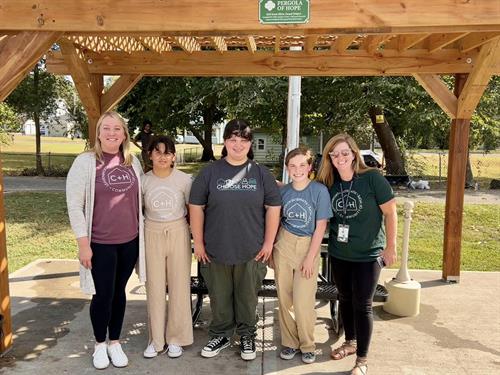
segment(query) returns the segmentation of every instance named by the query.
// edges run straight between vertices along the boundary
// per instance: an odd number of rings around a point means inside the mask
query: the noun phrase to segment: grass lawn
[[[407,168],[409,174],[415,179],[425,179],[431,181],[431,189],[446,189],[448,156],[447,152],[441,153],[434,151],[419,150],[411,152]],[[35,168],[35,137],[15,134],[12,144],[1,146],[0,152],[4,175],[19,175],[24,168]],[[63,171],[69,168],[75,156],[84,150],[85,142],[79,138],[73,140],[62,137],[42,137],[41,141],[43,165],[46,169],[49,165]],[[500,177],[500,153],[494,152],[487,154],[476,152],[471,154],[471,164],[475,180],[480,184],[481,189],[488,189],[491,179]],[[201,155],[201,144],[176,144],[178,158],[187,161],[197,160]],[[203,165],[189,162],[179,168],[189,173],[196,173]],[[220,156],[222,145],[214,145],[214,152],[216,157]],[[132,143],[132,151],[138,155],[141,151]],[[381,154],[380,150],[376,151]]]
[[[41,137],[42,161],[44,168],[50,167],[66,171],[69,169],[75,157],[85,149],[85,142],[80,139],[70,139],[62,137]],[[25,168],[35,168],[35,137],[17,134],[15,134],[13,143],[6,145],[2,145],[0,149],[0,157],[2,161],[2,169],[4,174],[9,175],[19,175]],[[201,145],[197,144],[176,144],[176,150],[179,157],[184,157],[185,160],[194,160],[200,158],[202,151]],[[195,173],[200,169],[202,165],[197,166],[193,163],[187,163],[180,168],[188,173]],[[221,155],[222,145],[214,145],[214,151],[217,157]],[[133,144],[131,144],[132,151],[140,158],[140,150]]]
[[[440,153],[432,151],[426,152],[417,152],[411,154],[408,171],[415,179],[421,178],[431,180],[431,188],[446,188],[446,183],[448,168],[448,152]],[[470,158],[471,166],[474,178],[480,185],[482,189],[487,189],[492,178],[500,178],[500,153],[496,152],[486,154],[482,153],[471,153]],[[441,172],[439,167],[441,164]]]
[[[5,195],[5,200],[7,227],[7,247],[10,273],[37,259],[42,258],[76,259],[77,249],[68,220],[64,193],[10,193]],[[500,241],[500,205],[474,205],[465,205],[464,216],[462,251],[462,270],[487,271],[500,271],[500,249],[498,245]],[[415,269],[441,269],[444,219],[444,204],[426,203],[416,203],[411,229],[409,267]],[[402,207],[399,207],[399,249],[401,249],[402,221]]]

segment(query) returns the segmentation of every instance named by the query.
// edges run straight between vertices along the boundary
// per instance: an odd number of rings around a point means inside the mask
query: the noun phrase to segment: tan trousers
[[[145,225],[146,264],[147,279],[146,284],[149,327],[149,341],[153,343],[156,350],[161,351],[166,343],[183,346],[193,344],[193,333],[191,315],[191,303],[190,284],[191,262],[192,257],[188,225],[185,218],[170,222],[157,222],[146,220]],[[168,312],[166,308],[166,289],[168,285]]]
[[[317,256],[314,263],[313,274],[309,279],[303,277],[300,271],[300,266],[303,260],[308,253],[311,237],[299,237],[281,228],[278,234],[273,253],[273,258],[275,265],[275,274],[279,303],[279,319],[281,334],[281,341],[283,346],[301,350],[302,353],[315,351],[314,332],[316,319],[315,304],[315,296],[317,288],[317,277],[319,269],[320,255]]]

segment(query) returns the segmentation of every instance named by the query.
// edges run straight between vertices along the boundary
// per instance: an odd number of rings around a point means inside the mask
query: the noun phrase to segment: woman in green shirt
[[[330,353],[333,359],[338,360],[355,353],[357,354],[356,363],[351,373],[355,375],[367,373],[367,355],[373,327],[372,302],[381,269],[384,265],[391,265],[397,260],[396,245],[397,222],[396,203],[391,187],[385,178],[375,169],[367,167],[353,138],[346,134],[340,134],[331,138],[325,146],[317,179],[329,188],[332,207],[334,215],[330,221],[329,244],[329,254],[333,257],[332,262],[333,277],[339,292],[340,310],[345,329],[345,342]]]

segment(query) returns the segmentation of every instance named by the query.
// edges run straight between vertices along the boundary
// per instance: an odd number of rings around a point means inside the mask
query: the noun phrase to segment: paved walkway
[[[459,375],[500,373],[500,273],[463,272],[459,284],[447,284],[440,281],[441,273],[436,271],[410,271],[411,276],[422,284],[420,315],[406,318],[397,317],[384,312],[380,303],[374,307],[375,321],[369,368],[369,375],[405,374],[410,375],[450,374]],[[79,374],[96,373],[91,364],[93,342],[88,314],[89,300],[78,290],[77,261],[55,261],[39,260],[10,275],[14,332],[14,347],[4,358],[0,358],[0,374]],[[124,350],[129,354],[130,365],[123,369],[109,368],[101,373],[132,374],[256,374],[347,374],[353,364],[353,356],[337,362],[329,359],[330,347],[339,345],[340,341],[328,328],[329,320],[328,305],[320,300],[317,304],[318,317],[316,326],[317,362],[310,365],[303,364],[298,356],[289,362],[279,359],[280,338],[277,320],[277,304],[275,298],[260,298],[258,309],[260,317],[257,344],[257,360],[245,362],[239,358],[238,347],[234,344],[213,359],[203,359],[199,353],[207,338],[207,322],[210,316],[209,299],[205,299],[200,325],[194,329],[195,343],[187,348],[182,358],[170,359],[165,355],[147,360],[141,356],[147,342],[147,318],[144,289],[133,276],[128,285],[129,300],[122,337]],[[380,281],[394,277],[395,270],[384,270]]]
[[[65,191],[65,178],[41,177],[24,177],[4,176],[4,189],[6,193],[17,191]],[[399,201],[410,199],[415,201],[436,202],[444,202],[446,197],[444,190],[411,190],[403,189],[401,190],[395,190],[396,196]],[[481,190],[477,191],[469,190],[465,190],[465,203],[477,203],[496,204],[500,205],[500,190]]]

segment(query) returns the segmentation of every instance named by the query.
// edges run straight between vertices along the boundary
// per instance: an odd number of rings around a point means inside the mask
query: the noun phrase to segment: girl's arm
[[[256,256],[255,259],[256,261],[267,262],[271,256],[275,239],[279,226],[280,222],[281,206],[265,206],[266,211],[265,216],[265,233],[263,246]]]
[[[389,266],[396,262],[397,258],[396,244],[397,232],[397,220],[396,199],[394,198],[389,201],[379,206],[382,211],[384,216],[384,220],[386,236],[386,246],[382,253],[382,256],[387,266]]]
[[[194,245],[194,255],[197,260],[206,263],[210,263],[210,260],[206,252],[204,241],[204,210],[205,206],[189,204],[189,211],[191,231],[193,239]]]
[[[311,241],[308,252],[301,265],[300,268],[302,276],[308,279],[313,275],[314,262],[319,253],[324,234],[327,227],[328,219],[323,219],[316,222],[316,228],[311,239]]]

